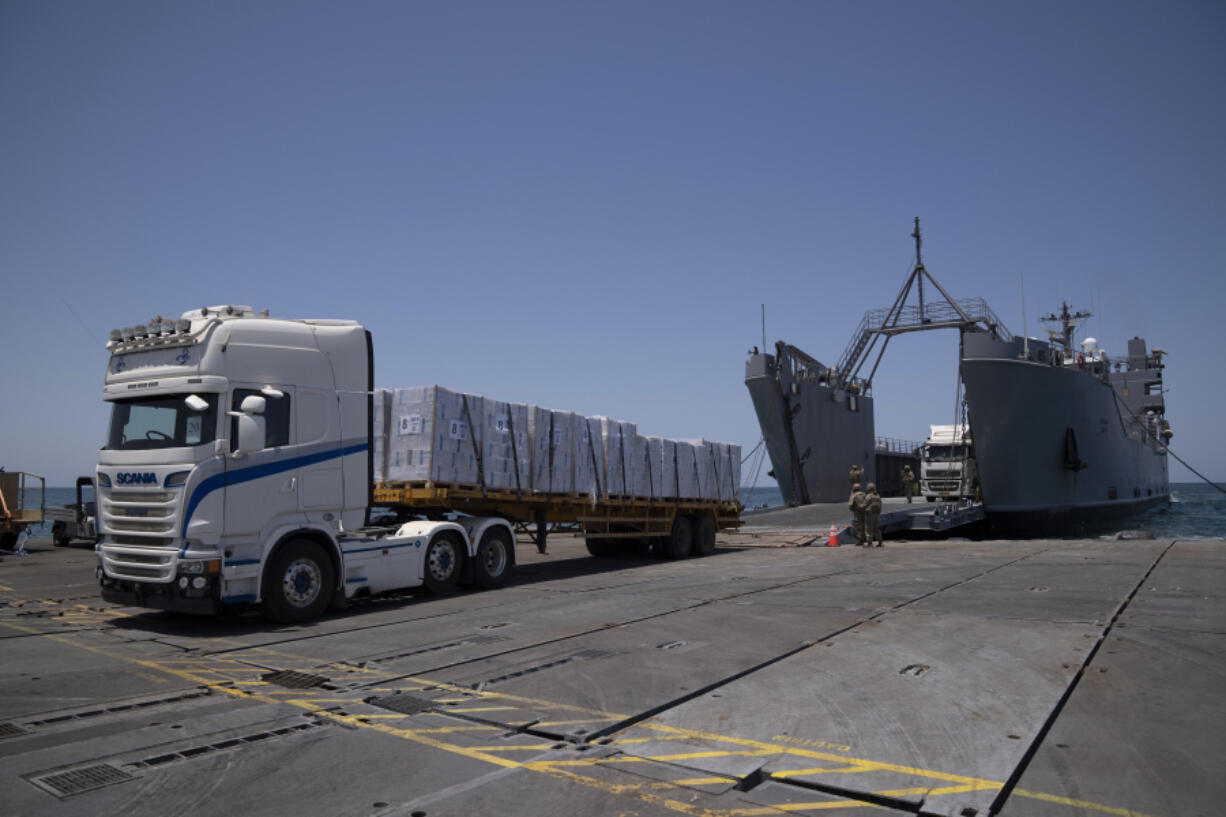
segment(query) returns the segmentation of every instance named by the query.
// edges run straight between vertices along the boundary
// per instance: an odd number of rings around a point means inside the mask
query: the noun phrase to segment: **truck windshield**
[[[925,447],[924,453],[925,459],[936,460],[942,460],[961,459],[965,456],[966,452],[965,446],[961,445],[930,445]]]
[[[192,446],[213,442],[216,432],[218,395],[205,393],[198,396],[208,404],[202,410],[193,410],[185,401],[188,395],[165,395],[128,399],[114,402],[106,448],[112,450],[144,450]]]

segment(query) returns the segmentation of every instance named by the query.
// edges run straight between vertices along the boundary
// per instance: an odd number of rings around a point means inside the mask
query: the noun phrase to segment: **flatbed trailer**
[[[543,549],[549,525],[576,524],[584,535],[589,552],[597,556],[610,556],[624,550],[652,551],[669,558],[682,558],[692,555],[708,555],[714,548],[715,531],[739,527],[742,505],[735,501],[656,499],[616,495],[598,499],[584,493],[550,494],[523,491],[483,489],[479,486],[424,482],[382,482],[374,484],[373,504],[408,514],[459,512],[476,516],[502,517],[514,523],[536,525],[535,542]]]

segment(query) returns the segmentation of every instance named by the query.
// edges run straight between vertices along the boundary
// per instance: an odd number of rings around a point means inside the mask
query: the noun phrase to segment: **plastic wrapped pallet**
[[[677,489],[677,444],[675,440],[665,438],[653,437],[648,439],[653,447],[653,459],[658,462],[660,477],[659,486],[660,498],[667,499],[676,499],[679,495]]]
[[[602,442],[600,420],[596,418],[575,415],[574,430],[574,450],[573,483],[575,491],[589,495],[594,500],[601,498],[607,493],[605,454]]]
[[[664,442],[663,438],[656,436],[640,437],[646,461],[644,468],[644,472],[647,476],[650,493],[643,491],[639,495],[654,499],[662,499],[671,498],[670,494],[666,492],[662,454]]]
[[[606,495],[628,495],[631,489],[630,476],[632,466],[630,462],[631,450],[637,431],[635,424],[611,419],[606,417],[598,417],[601,431],[601,443],[604,449],[606,470],[604,476]]]
[[[693,441],[696,459],[696,469],[698,476],[698,498],[705,500],[718,499],[718,485],[716,475],[716,458],[715,443],[701,439]]]
[[[478,484],[478,473],[474,432],[470,425],[481,417],[482,398],[464,395],[439,386],[399,388],[392,392],[385,423],[387,428],[386,477],[387,481],[430,481],[442,483]]]
[[[481,399],[481,422],[478,437],[482,454],[482,471],[486,487],[515,491],[529,491],[531,486],[531,460],[529,406],[505,402],[486,397]]]
[[[676,456],[677,496],[681,499],[700,499],[700,482],[697,466],[696,446],[690,441],[676,441]]]
[[[531,453],[531,482],[532,490],[539,493],[569,493],[575,490],[575,430],[576,416],[572,412],[554,411],[536,405],[528,407],[528,424]]]
[[[735,500],[739,493],[739,488],[741,469],[740,453],[741,449],[739,445],[724,443],[715,443],[716,457],[715,461],[718,490],[716,499],[727,502]]]
[[[372,444],[373,478],[377,481],[387,481],[388,456],[387,443],[388,432],[386,419],[389,415],[389,408],[391,400],[391,392],[386,389],[375,389],[372,396]]]

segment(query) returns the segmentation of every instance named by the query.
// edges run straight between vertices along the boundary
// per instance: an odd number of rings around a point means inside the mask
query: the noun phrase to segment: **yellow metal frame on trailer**
[[[483,489],[478,486],[429,482],[382,482],[375,485],[373,493],[374,504],[399,510],[428,509],[446,509],[479,516],[497,516],[518,522],[539,522],[541,513],[547,523],[579,523],[586,533],[598,534],[603,538],[623,538],[662,537],[670,535],[676,514],[698,515],[709,514],[719,530],[740,527],[742,504],[732,501],[697,500],[658,500],[626,496],[616,496],[595,500],[588,494],[544,494],[501,489]]]

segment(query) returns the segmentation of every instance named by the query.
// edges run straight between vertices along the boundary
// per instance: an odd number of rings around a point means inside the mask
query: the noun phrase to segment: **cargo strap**
[[[478,475],[478,480],[483,498],[487,496],[483,465],[483,460],[479,445],[477,444],[475,430],[471,417],[467,394],[462,394],[463,409],[466,422],[468,426],[469,436],[471,442],[477,465]]]
[[[522,498],[522,487],[520,477],[520,462],[518,458],[515,432],[513,422],[513,415],[511,409],[511,404],[507,402],[506,407],[507,424],[508,432],[511,437],[511,445],[513,460],[513,465],[515,474],[517,498]]]
[[[553,484],[555,451],[556,445],[554,424],[555,416],[554,412],[550,410],[549,415],[548,440],[549,438],[548,459],[548,480],[549,492],[553,493]]]
[[[656,492],[655,490],[654,481],[651,464],[651,446],[649,441],[644,438],[644,448],[645,462],[648,479],[649,489],[649,503],[654,501]]]
[[[618,425],[618,433],[620,456],[622,479],[622,491],[623,497],[631,493],[627,483],[626,464],[627,457],[625,447],[625,442],[620,422]]]
[[[585,428],[588,430],[586,435],[588,439],[590,457],[591,457],[597,497],[601,497],[602,493],[600,479],[600,470],[596,458],[592,441],[593,435],[591,432],[590,418],[584,418]]]

